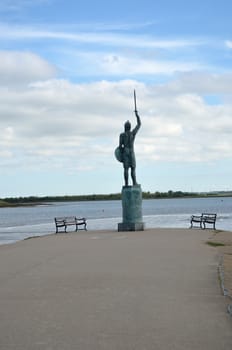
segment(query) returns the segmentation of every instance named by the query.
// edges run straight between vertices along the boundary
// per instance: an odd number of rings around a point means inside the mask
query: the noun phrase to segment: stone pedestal
[[[123,218],[123,222],[118,224],[118,231],[143,231],[144,229],[144,224],[142,218],[142,194],[141,187],[140,185],[136,185],[134,186],[124,186],[122,189],[122,204]]]

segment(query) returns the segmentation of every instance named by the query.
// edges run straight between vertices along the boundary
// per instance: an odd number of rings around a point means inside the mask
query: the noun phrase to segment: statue
[[[117,160],[123,163],[124,171],[124,179],[126,188],[128,186],[129,168],[131,169],[131,176],[133,185],[137,185],[136,176],[136,163],[134,149],[134,145],[135,137],[141,125],[141,121],[137,111],[136,102],[136,94],[134,90],[135,115],[137,119],[137,124],[133,130],[131,132],[131,124],[128,120],[124,125],[125,130],[124,132],[120,134],[119,141],[119,147],[117,147],[115,151],[115,155]]]

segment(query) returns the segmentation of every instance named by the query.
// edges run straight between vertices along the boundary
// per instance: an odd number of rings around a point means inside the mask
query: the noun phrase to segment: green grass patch
[[[224,243],[209,241],[207,241],[206,244],[208,244],[210,246],[214,247],[225,246],[225,244]]]
[[[0,207],[5,207],[10,206],[9,203],[5,202],[7,201],[1,200],[0,201]]]

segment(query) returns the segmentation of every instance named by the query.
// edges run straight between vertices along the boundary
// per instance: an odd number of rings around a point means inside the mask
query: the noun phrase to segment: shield
[[[119,162],[123,162],[123,158],[122,153],[119,147],[118,146],[115,150],[115,156],[116,158]]]

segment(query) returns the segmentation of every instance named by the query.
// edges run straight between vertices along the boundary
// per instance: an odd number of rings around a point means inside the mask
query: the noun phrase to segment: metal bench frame
[[[60,232],[59,231],[59,228],[64,228],[63,232],[67,233],[67,227],[70,226],[75,226],[75,231],[82,230],[87,230],[87,223],[85,218],[78,218],[75,216],[72,216],[68,217],[58,217],[54,218],[55,223],[56,227],[56,233]],[[78,228],[81,227],[83,228]]]
[[[216,222],[217,214],[209,213],[203,213],[200,215],[192,215],[190,221],[191,227],[189,228],[193,228],[193,224],[195,223],[200,225],[198,226],[202,229],[206,229],[207,228],[206,226],[207,224],[212,225],[214,230],[216,229],[215,224],[216,226]]]

